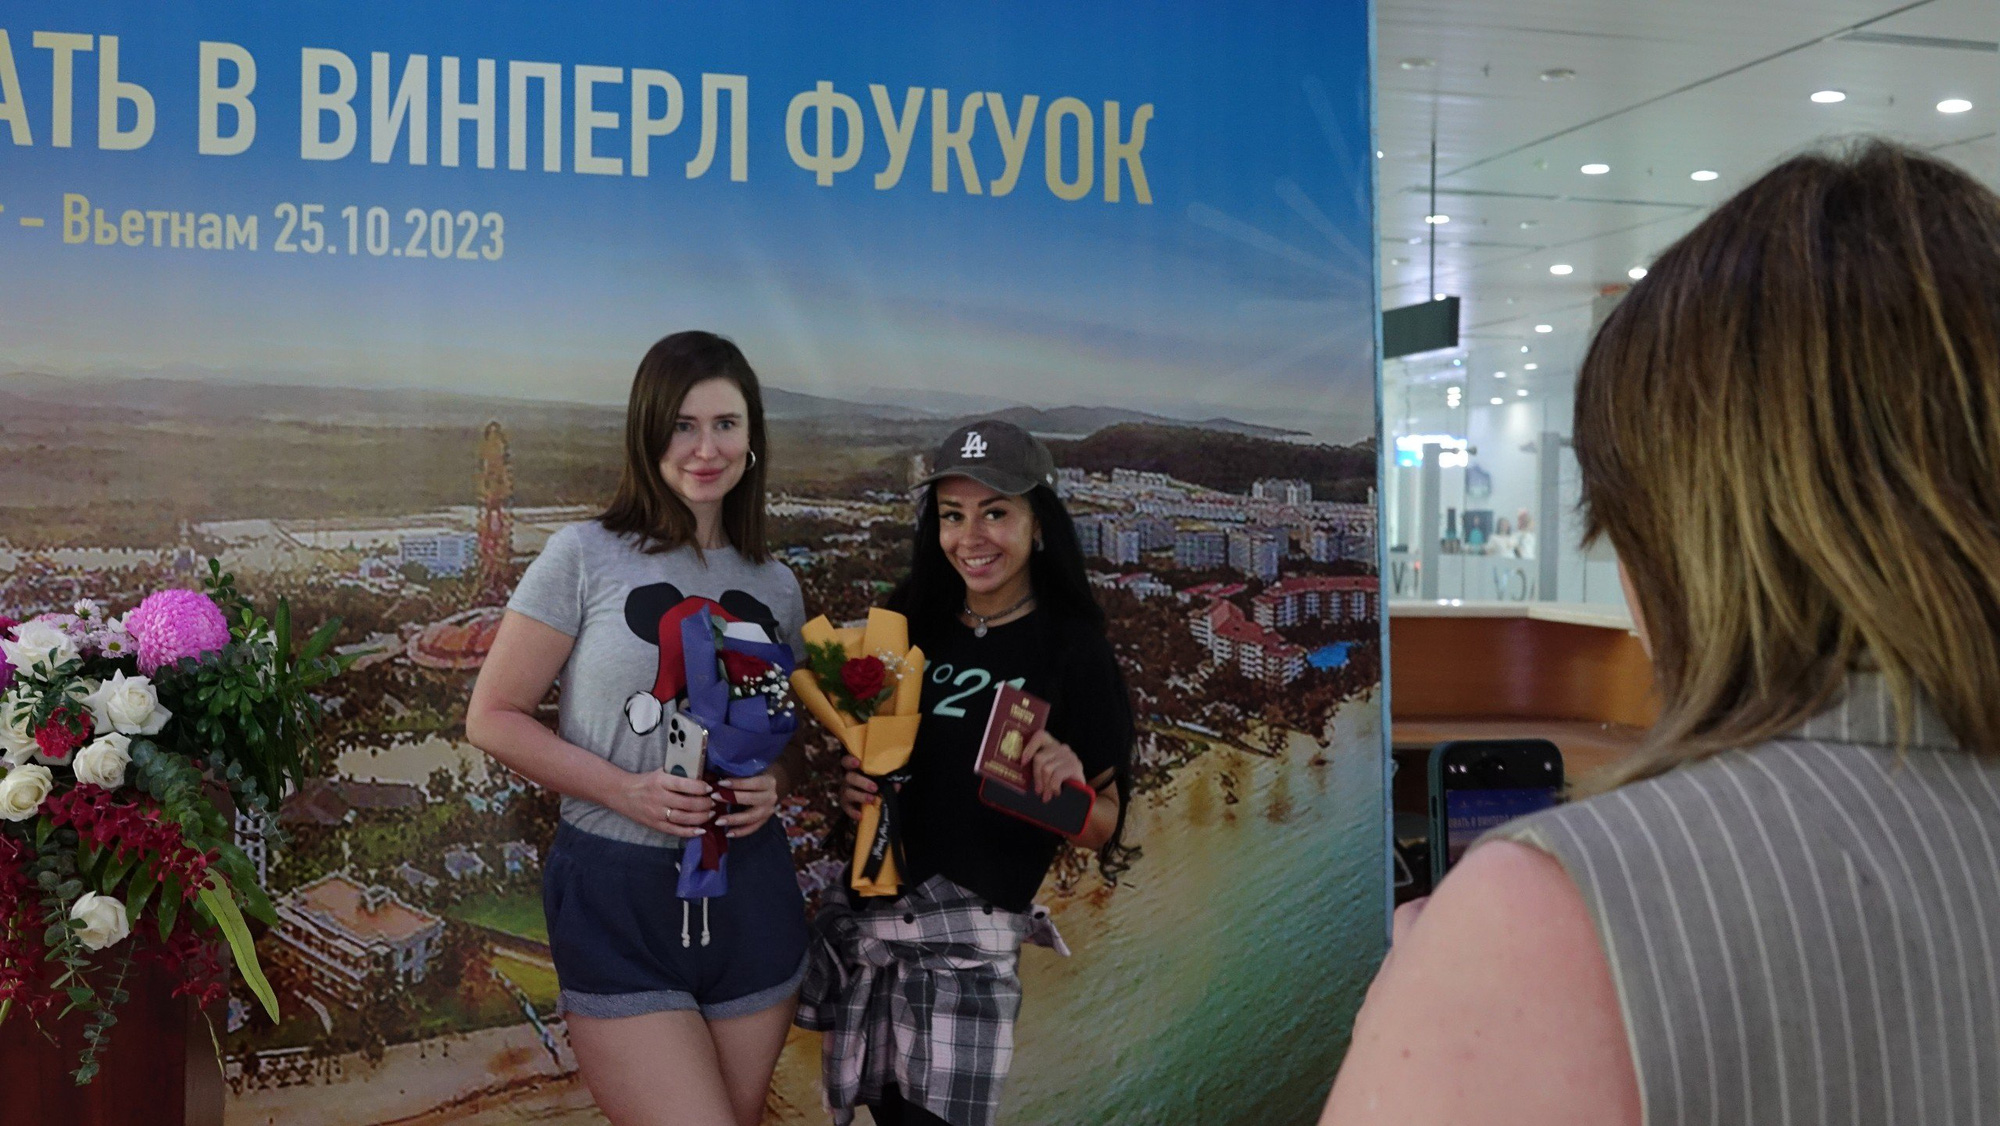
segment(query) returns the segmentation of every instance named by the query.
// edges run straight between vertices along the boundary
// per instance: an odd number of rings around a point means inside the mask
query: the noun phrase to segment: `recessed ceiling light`
[[[1548,324],[1538,324],[1534,326],[1534,331],[1541,334],[1553,333],[1553,326]]]
[[[1454,359],[1452,362],[1452,366],[1457,367],[1463,367],[1463,359]]]
[[[1504,399],[1500,397],[1495,397],[1490,400],[1490,404],[1494,406],[1503,405]]]
[[[1567,276],[1573,272],[1573,265],[1559,263],[1549,266],[1549,272],[1554,275],[1559,276]]]
[[[1378,159],[1383,159],[1385,155],[1384,151],[1378,149],[1376,154]]]
[[[1508,377],[1508,373],[1504,371],[1497,371],[1493,374],[1495,379],[1503,380]]]
[[[1572,79],[1576,76],[1576,72],[1569,68],[1559,67],[1546,70],[1539,75],[1540,80],[1547,82],[1565,81]]]
[[[1528,363],[1524,365],[1524,370],[1532,371],[1537,370],[1539,365],[1535,363]]]
[[[1936,106],[1937,111],[1944,114],[1957,114],[1966,112],[1972,109],[1973,105],[1969,100],[1961,98],[1953,98],[1940,101]]]
[[[1406,242],[1411,245],[1421,245],[1425,240],[1421,237],[1411,237],[1406,239]]]
[[[1436,64],[1433,59],[1421,57],[1404,58],[1399,63],[1400,69],[1409,70],[1429,69]]]
[[[1519,229],[1529,229],[1538,225],[1538,220],[1522,220],[1519,224]]]
[[[1628,277],[1634,280],[1641,280],[1646,277],[1648,272],[1645,267],[1636,266],[1628,270]]]
[[[1821,104],[1832,104],[1844,101],[1847,95],[1843,91],[1830,89],[1817,91],[1810,95],[1810,101]]]
[[[1433,294],[1433,301],[1442,301],[1447,298],[1447,294],[1441,292]]]
[[[1712,170],[1698,170],[1690,173],[1690,179],[1699,182],[1705,182],[1712,181],[1718,178],[1718,173]]]
[[[1530,352],[1530,346],[1524,344],[1520,346],[1520,352],[1525,354]]]
[[[1447,224],[1451,221],[1449,215],[1443,214],[1434,214],[1425,216],[1425,223],[1432,225],[1442,225]]]
[[[1582,165],[1580,171],[1586,175],[1601,175],[1610,172],[1610,165],[1602,163],[1589,163]]]
[[[1523,388],[1518,390],[1517,391],[1517,397],[1525,397],[1529,395],[1528,389]]]
[[[1408,263],[1407,259],[1400,257],[1393,257],[1389,260],[1391,265],[1404,265]]]

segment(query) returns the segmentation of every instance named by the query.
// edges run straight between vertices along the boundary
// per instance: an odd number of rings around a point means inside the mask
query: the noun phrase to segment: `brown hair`
[[[1683,762],[1779,736],[1837,699],[1850,670],[1884,674],[1906,734],[1919,699],[1933,706],[1960,742],[1985,754],[2000,752],[2000,198],[1948,163],[1874,140],[1845,152],[1791,158],[1729,201],[1661,256],[1602,326],[1579,373],[1574,442],[1581,469],[1586,543],[1607,536],[1628,572],[1650,637],[1662,715],[1641,753],[1593,790],[1657,774]]]
[[[729,380],[740,390],[746,402],[751,462],[740,481],[725,497],[720,527],[739,554],[757,564],[769,559],[765,535],[766,429],[759,381],[739,348],[726,338],[705,331],[685,331],[666,336],[651,347],[640,362],[630,392],[625,429],[623,473],[613,501],[597,519],[607,530],[637,536],[644,552],[659,553],[693,545],[699,554],[694,513],[662,480],[658,465],[669,444],[685,397],[692,386],[716,377]]]

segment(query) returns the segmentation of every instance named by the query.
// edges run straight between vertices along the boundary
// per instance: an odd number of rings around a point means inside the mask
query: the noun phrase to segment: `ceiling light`
[[[1522,221],[1518,224],[1520,229],[1529,229],[1535,227],[1539,221],[1530,219]]]
[[[1810,95],[1810,101],[1821,104],[1832,104],[1844,101],[1847,95],[1842,91],[1830,89],[1816,91]]]
[[[1494,406],[1503,405],[1504,399],[1500,397],[1495,397],[1490,400],[1490,404]]]
[[[1376,154],[1378,159],[1382,159],[1385,157],[1385,153],[1381,150],[1377,150]]]
[[[1524,370],[1532,371],[1537,370],[1539,365],[1531,362],[1524,365]]]
[[[1540,80],[1547,82],[1564,81],[1572,79],[1576,76],[1576,72],[1569,68],[1558,67],[1546,70],[1539,75]]]
[[[1690,173],[1690,179],[1699,182],[1705,182],[1712,181],[1718,178],[1718,173],[1712,170],[1698,170]]]
[[[1451,221],[1449,216],[1444,214],[1434,214],[1425,216],[1425,223],[1433,225],[1442,225],[1447,224]]]
[[[1567,276],[1573,272],[1573,265],[1559,263],[1550,266],[1548,271],[1552,274],[1558,276]]]
[[[1969,100],[1961,98],[1951,98],[1939,102],[1936,106],[1937,111],[1944,114],[1957,114],[1966,112],[1972,109],[1973,105]]]
[[[1496,371],[1493,378],[1502,380],[1507,379],[1508,373],[1504,371]]]
[[[1635,281],[1640,280],[1647,276],[1648,270],[1644,267],[1636,266],[1628,270],[1628,277]]]
[[[1389,260],[1391,265],[1404,265],[1408,263],[1407,259],[1400,257],[1393,257]]]
[[[1409,70],[1428,69],[1435,65],[1434,60],[1422,57],[1403,58],[1399,63],[1400,69]]]
[[[1530,352],[1530,346],[1524,344],[1520,346],[1520,352],[1525,354]]]
[[[1518,390],[1517,391],[1517,397],[1526,397],[1529,393],[1528,389],[1523,388]]]
[[[1442,301],[1447,298],[1447,294],[1440,292],[1433,294],[1433,301]]]
[[[1454,359],[1452,362],[1452,366],[1457,367],[1463,367],[1463,359]]]
[[[1538,324],[1534,326],[1534,331],[1541,334],[1553,333],[1553,329],[1552,325],[1546,324]]]
[[[1425,240],[1421,237],[1411,237],[1406,239],[1407,244],[1414,245],[1421,245]]]
[[[1610,165],[1602,163],[1590,163],[1582,166],[1580,170],[1584,175],[1602,175],[1610,172]]]

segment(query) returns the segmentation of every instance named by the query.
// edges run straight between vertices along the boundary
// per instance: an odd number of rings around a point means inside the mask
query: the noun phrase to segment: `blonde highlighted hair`
[[[1662,255],[1598,331],[1579,376],[1573,444],[1581,467],[1586,542],[1607,536],[1626,568],[1651,640],[1662,714],[1643,751],[1595,790],[1660,773],[1677,764],[1776,737],[1836,701],[1850,670],[1883,673],[1907,731],[1919,699],[1933,707],[1963,745],[1987,755],[2000,753],[2000,198],[1952,165],[1874,140],[1843,152],[1791,158],[1730,200]]]

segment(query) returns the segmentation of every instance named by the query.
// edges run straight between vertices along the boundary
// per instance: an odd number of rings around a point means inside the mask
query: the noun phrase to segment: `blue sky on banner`
[[[1369,433],[1374,405],[1366,5],[1358,3],[869,5],[787,3],[158,5],[79,2],[59,7],[0,3],[33,145],[0,131],[0,368],[442,389],[591,402],[621,401],[635,357],[657,334],[697,324],[736,335],[772,384],[833,397],[884,389],[954,389],[1042,405],[1092,403],[1290,423],[1339,440]],[[98,148],[98,49],[74,54],[73,147],[51,147],[53,52],[33,45],[36,31],[119,36],[118,75],[153,94],[155,135],[136,152]],[[161,247],[64,243],[65,193],[117,217],[126,209],[258,216],[259,249],[208,252]],[[1006,163],[990,109],[979,110],[969,154],[985,192],[971,195],[950,153],[949,191],[933,192],[931,89],[946,90],[953,125],[967,94],[991,90],[1013,116],[1027,94],[1041,98],[1017,183],[1004,197],[991,192]],[[395,249],[411,240],[410,208],[503,216],[502,257],[443,261],[349,252],[344,207],[385,208]],[[256,61],[256,140],[239,156],[197,154],[198,43],[239,43]],[[356,144],[344,159],[303,160],[301,145],[301,48],[338,50],[355,63]],[[793,160],[785,126],[790,101],[821,82],[854,99],[865,129],[857,161],[828,184]],[[391,95],[410,55],[428,55],[427,163],[412,165],[407,129],[383,164],[371,160],[371,52],[387,52]],[[458,56],[470,99],[479,58],[496,59],[496,167],[475,167],[475,127],[464,124],[460,167],[440,162],[441,57]],[[1074,201],[1057,198],[1044,172],[1049,103],[1067,95],[1087,105],[1096,131],[1091,191]],[[731,180],[726,133],[705,176],[684,174],[703,134],[703,74],[747,76],[747,177]],[[543,170],[541,83],[530,83],[525,170],[510,169],[509,61],[560,64],[559,172]],[[680,127],[651,142],[651,175],[629,175],[631,69],[669,71],[685,96]],[[1128,173],[1118,202],[1106,201],[1104,102],[1154,109],[1140,157],[1153,202],[1139,204]],[[575,67],[622,68],[592,99],[616,124],[594,134],[593,151],[625,161],[621,176],[575,171]],[[880,83],[898,111],[910,87],[924,88],[901,181],[883,191],[874,184],[891,156],[868,87]],[[322,203],[331,251],[275,252],[283,204]],[[802,118],[802,147],[819,152],[810,109]]]

